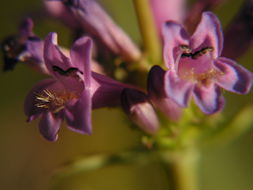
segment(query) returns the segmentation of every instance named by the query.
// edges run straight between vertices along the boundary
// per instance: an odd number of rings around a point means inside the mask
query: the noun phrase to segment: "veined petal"
[[[223,35],[221,27],[221,25],[218,19],[213,13],[209,12],[203,12],[201,20],[197,27],[197,28],[191,38],[190,45],[193,50],[199,50],[203,48],[209,47],[213,48],[212,54],[214,59],[220,56],[223,46]]]
[[[213,83],[207,86],[201,85],[196,84],[193,90],[193,96],[195,100],[195,101],[202,111],[207,114],[213,114],[213,113],[221,111],[224,105],[224,99],[222,95],[221,91],[219,87]]]
[[[72,64],[81,71],[83,72],[85,88],[89,88],[91,85],[91,59],[92,43],[91,39],[88,37],[84,37],[79,39],[74,43],[74,44],[71,49],[70,54]]]
[[[181,25],[177,23],[172,21],[169,21],[165,23],[162,29],[162,33],[164,42],[164,46],[163,53],[165,64],[169,69],[176,69],[177,66],[174,64],[177,64],[178,60],[183,52],[180,46],[184,45],[187,46],[189,45],[189,37],[187,33]]]
[[[36,118],[38,115],[45,111],[43,108],[40,108],[35,105],[38,103],[36,96],[42,93],[44,90],[53,88],[57,85],[57,81],[53,79],[47,79],[45,80],[44,80],[35,85],[31,91],[30,91],[26,97],[24,105],[24,110],[25,114],[28,118],[27,121],[29,122]]]
[[[193,85],[193,83],[179,78],[175,72],[171,71],[167,71],[166,73],[165,80],[165,90],[167,97],[171,98],[174,101],[180,106],[183,107],[187,107],[188,103],[191,93]]]
[[[40,132],[44,138],[45,138],[50,141],[56,141],[58,137],[58,132],[63,118],[57,117],[50,112],[46,112],[42,114],[42,117],[39,123],[39,128]]]
[[[238,64],[234,61],[233,60],[222,57],[220,57],[215,61],[215,65],[223,74],[218,77],[216,83],[221,87],[229,91],[241,94],[245,94],[249,92],[252,86],[253,74],[242,66]]]
[[[66,109],[71,113],[70,115],[66,114],[65,114],[68,125],[70,129],[76,132],[83,134],[91,134],[92,130],[91,119],[92,103],[91,100],[90,90],[84,89],[81,96],[77,102],[73,105],[66,106]]]

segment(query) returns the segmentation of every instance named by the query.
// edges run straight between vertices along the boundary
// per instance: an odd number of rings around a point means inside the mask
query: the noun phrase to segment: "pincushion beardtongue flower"
[[[45,40],[44,55],[45,64],[49,72],[54,78],[52,79],[47,79],[40,82],[34,87],[28,95],[25,102],[25,113],[28,117],[28,122],[40,116],[41,118],[39,125],[40,133],[47,139],[51,141],[57,140],[57,135],[60,125],[65,117],[69,128],[77,132],[85,134],[91,134],[91,121],[90,117],[91,111],[91,73],[90,69],[91,47],[91,40],[88,38],[82,38],[76,41],[70,52],[70,59],[63,55],[56,44],[57,42],[57,35],[51,32]]]
[[[70,51],[70,58],[66,57],[61,51],[57,45],[57,37],[56,33],[50,33],[45,40],[44,55],[45,64],[49,73],[54,79],[47,79],[40,82],[33,88],[26,98],[25,103],[25,113],[28,117],[28,121],[32,121],[38,117],[41,117],[39,128],[42,135],[48,140],[53,141],[57,141],[57,134],[63,119],[66,119],[67,124],[70,129],[76,132],[84,134],[91,134],[91,112],[92,108],[109,107],[117,106],[121,104],[121,95],[124,88],[136,88],[129,85],[123,84],[100,74],[91,71],[91,56],[92,42],[90,38],[84,37],[77,40],[72,47]],[[151,112],[153,113],[152,107],[150,104]],[[137,114],[137,119],[141,120],[142,118],[139,119]],[[139,95],[138,90],[135,90]]]
[[[163,30],[164,50],[163,52],[165,64],[168,69],[164,80],[166,95],[182,107],[186,107],[188,104],[190,96],[192,95],[195,101],[202,111],[207,114],[211,114],[219,111],[223,108],[224,100],[220,88],[223,88],[232,92],[243,94],[248,93],[252,84],[252,73],[228,58],[220,57],[223,45],[223,35],[219,21],[215,15],[210,12],[203,12],[201,20],[191,38],[181,25],[173,21],[169,21],[164,24]]]

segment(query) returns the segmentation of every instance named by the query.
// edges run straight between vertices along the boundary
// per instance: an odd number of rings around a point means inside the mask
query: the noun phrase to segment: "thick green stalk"
[[[148,57],[152,65],[161,63],[162,52],[161,54],[161,42],[158,35],[151,9],[149,2],[149,0],[133,0],[138,20],[142,38],[144,47],[144,50]]]
[[[175,152],[169,152],[163,155],[163,159],[165,162],[165,168],[169,178],[169,182],[171,189],[172,190],[198,190],[198,166],[199,156],[197,152],[192,150],[183,150],[185,151]]]

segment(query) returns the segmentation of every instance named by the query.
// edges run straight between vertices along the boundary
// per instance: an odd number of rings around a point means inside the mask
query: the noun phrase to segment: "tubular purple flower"
[[[223,45],[223,36],[218,18],[210,12],[203,12],[201,20],[193,35],[190,37],[180,24],[169,21],[163,26],[164,50],[164,59],[168,70],[165,75],[165,89],[167,96],[173,100],[182,107],[186,107],[189,101],[190,96],[192,95],[198,105],[204,113],[211,114],[219,111],[223,108],[224,100],[220,88],[240,94],[245,94],[249,92],[252,84],[252,80],[253,76],[251,72],[241,66],[228,58],[220,57]]]
[[[164,86],[165,75],[166,73],[161,67],[157,66],[153,66],[149,72],[148,76],[148,80],[147,84],[148,88],[148,94],[150,99],[153,104],[154,105],[172,120],[175,121],[179,119],[180,119],[181,115],[182,108],[178,105],[172,100],[166,96],[165,89],[164,90],[165,84]]]
[[[181,23],[184,21],[185,15],[185,0],[149,0],[150,2],[153,13],[158,31],[161,33],[161,29],[163,25],[166,21],[171,20]]]
[[[233,58],[234,59],[238,58],[241,56],[252,46],[253,42],[253,0],[246,0],[244,4],[242,6],[239,12],[232,21],[229,25],[228,28],[225,33],[224,49],[223,54],[224,56],[228,56]]]
[[[47,3],[51,3],[51,1],[61,1],[65,6],[72,14],[72,17],[77,20],[84,31],[108,47],[113,53],[121,56],[127,61],[135,61],[140,59],[141,53],[134,43],[131,40],[125,32],[118,26],[114,22],[110,17],[95,0],[52,0]]]
[[[115,106],[120,104],[120,97],[122,90],[128,85],[124,85],[98,73],[91,72],[91,56],[92,42],[90,38],[84,37],[77,40],[73,45],[70,51],[70,57],[65,56],[57,45],[57,37],[56,33],[50,33],[45,40],[44,55],[45,64],[49,73],[54,78],[44,80],[38,83],[30,92],[27,96],[25,102],[25,113],[30,121],[40,117],[41,119],[39,126],[41,134],[48,140],[53,141],[57,141],[57,135],[60,125],[64,118],[66,119],[68,128],[76,132],[84,134],[91,134],[92,129],[91,124],[91,112],[92,108],[98,108],[106,106]]]
[[[153,108],[146,95],[142,92],[138,90],[126,88],[122,91],[121,100],[122,106],[125,112],[132,121],[136,124],[144,131],[150,134],[152,134],[156,133],[159,129],[159,121]]]
[[[63,4],[61,0],[44,0],[44,5],[47,12],[51,17],[61,21],[70,28],[74,30],[76,30],[80,29],[80,24],[78,21],[73,15],[69,9]]]

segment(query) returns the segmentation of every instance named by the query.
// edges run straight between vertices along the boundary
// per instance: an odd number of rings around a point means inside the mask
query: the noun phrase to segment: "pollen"
[[[54,112],[52,113],[56,113],[62,110],[68,102],[73,100],[77,100],[79,96],[76,93],[64,91],[62,92],[56,92],[50,91],[46,89],[41,93],[36,95],[37,104],[36,102],[35,106],[37,106],[38,108],[49,109],[47,110]]]
[[[195,74],[194,77],[195,80],[203,84],[204,85],[208,85],[211,81],[219,76],[223,75],[224,73],[220,71],[219,71],[216,69],[213,68],[211,69],[207,72],[199,74]]]

